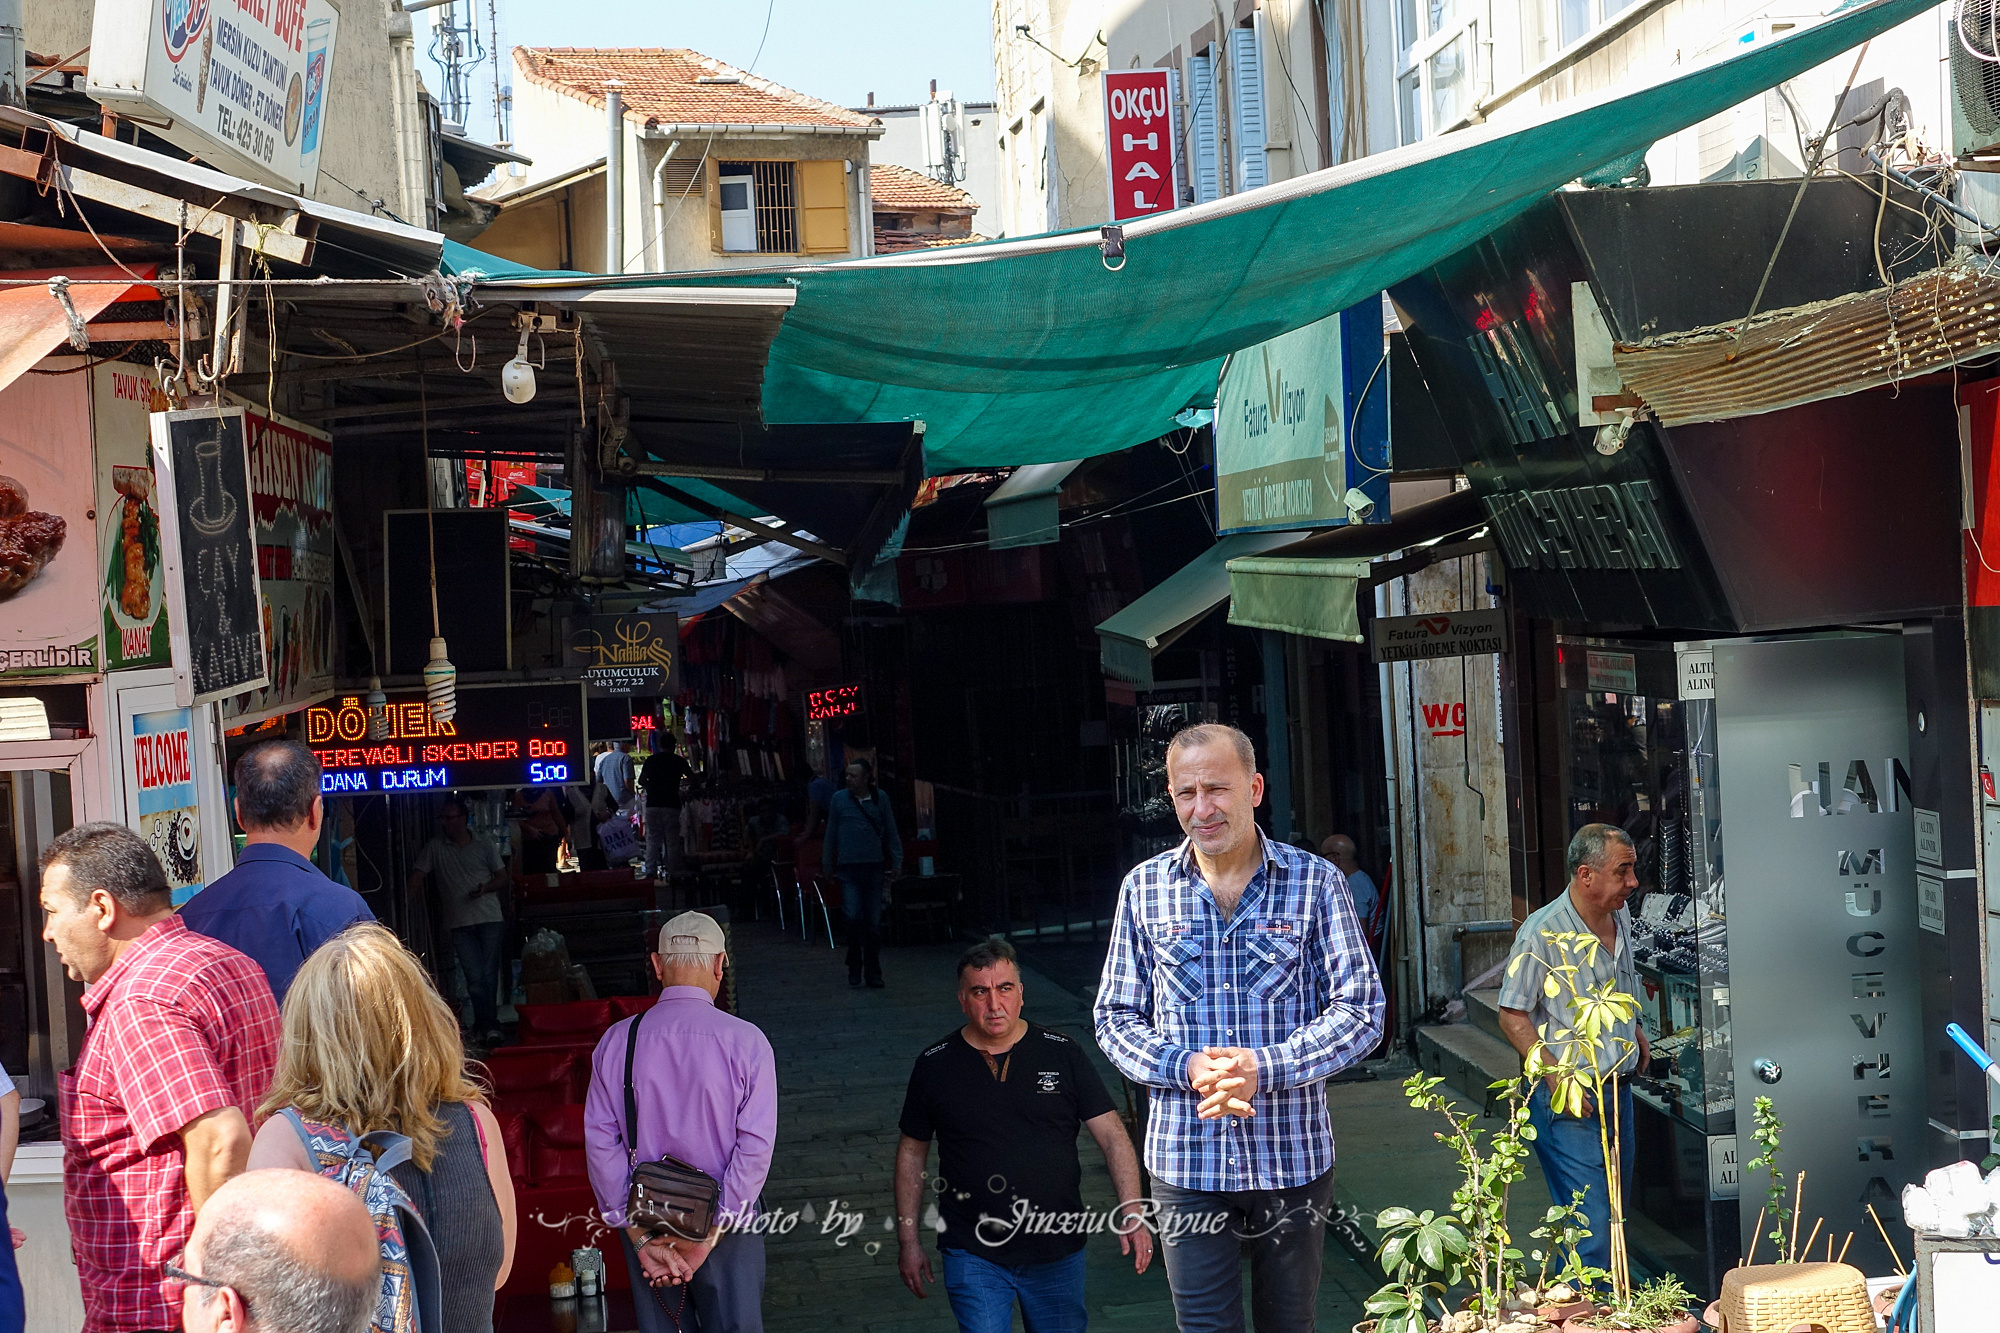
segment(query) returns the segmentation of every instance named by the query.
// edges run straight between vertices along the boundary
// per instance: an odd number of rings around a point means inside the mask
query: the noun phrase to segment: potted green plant
[[[1524,1255],[1512,1240],[1507,1214],[1508,1192],[1523,1177],[1533,1131],[1527,1111],[1531,1081],[1521,1076],[1490,1085],[1501,1105],[1501,1125],[1489,1134],[1476,1127],[1478,1116],[1462,1110],[1440,1091],[1444,1080],[1419,1072],[1404,1082],[1404,1092],[1413,1108],[1441,1114],[1448,1126],[1434,1137],[1453,1148],[1460,1165],[1460,1180],[1448,1212],[1387,1208],[1376,1217],[1383,1239],[1377,1256],[1389,1282],[1365,1302],[1371,1319],[1357,1326],[1357,1333],[1517,1333],[1554,1327],[1549,1306],[1545,1290],[1580,1281],[1580,1275],[1560,1273],[1548,1282],[1548,1257],[1537,1251],[1543,1282],[1526,1284]],[[1574,1207],[1553,1209],[1536,1236],[1554,1234],[1548,1229],[1561,1218],[1575,1218]],[[1471,1289],[1458,1310],[1446,1307],[1446,1294],[1461,1286]]]

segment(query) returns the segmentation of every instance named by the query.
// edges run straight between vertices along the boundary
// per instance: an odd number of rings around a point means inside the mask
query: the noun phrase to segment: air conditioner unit
[[[1962,41],[1957,19],[1952,21],[1948,40],[1952,89],[1952,149],[1959,159],[2000,158],[2000,63],[1980,59],[1967,51],[1967,43],[1981,50],[2000,51],[2000,7],[1992,0],[1965,0],[1958,16],[1966,25]],[[2000,169],[1999,160],[1987,169]]]

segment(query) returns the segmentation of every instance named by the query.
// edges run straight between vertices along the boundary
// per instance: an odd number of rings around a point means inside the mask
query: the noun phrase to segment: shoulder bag
[[[713,1176],[680,1159],[664,1154],[656,1161],[640,1162],[636,1145],[636,1102],[633,1075],[640,1015],[630,1020],[624,1086],[629,1175],[626,1224],[642,1229],[651,1238],[667,1234],[688,1241],[705,1241],[716,1226],[721,1186]]]
[[[870,813],[869,808],[861,803],[860,799],[849,794],[849,798],[858,812],[874,833],[881,849],[883,869],[888,870],[894,863],[895,859],[893,855],[885,822],[879,821]],[[873,794],[886,803],[887,798],[878,790]]]

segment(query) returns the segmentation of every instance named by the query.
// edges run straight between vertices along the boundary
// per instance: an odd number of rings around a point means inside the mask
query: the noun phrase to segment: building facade
[[[515,50],[514,146],[535,165],[517,174],[503,174],[475,195],[501,210],[482,247],[532,266],[608,273],[737,268],[860,257],[870,254],[871,219],[867,181],[870,146],[884,131],[867,117],[773,83],[693,51],[666,48]],[[619,97],[616,172],[607,173],[612,93]]]

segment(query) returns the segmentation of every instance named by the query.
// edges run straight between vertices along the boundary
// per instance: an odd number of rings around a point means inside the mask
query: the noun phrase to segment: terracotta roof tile
[[[529,82],[566,92],[598,107],[604,104],[604,84],[613,78],[623,82],[622,95],[627,118],[674,124],[787,124],[866,128],[874,123],[871,118],[795,91],[692,50],[660,48],[516,48],[513,53],[517,69]],[[704,78],[731,82],[700,82]]]
[[[875,243],[874,248],[876,254],[885,254],[954,246],[990,239],[976,233],[950,236],[935,231],[913,231],[876,228],[874,232]]]
[[[976,211],[980,205],[970,194],[953,186],[942,183],[903,165],[871,164],[869,184],[874,207],[884,211]]]

